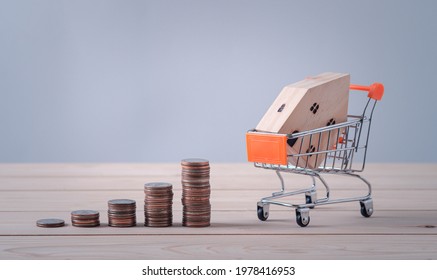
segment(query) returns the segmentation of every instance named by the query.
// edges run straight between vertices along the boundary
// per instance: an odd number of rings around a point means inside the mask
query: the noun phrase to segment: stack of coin
[[[72,225],[78,227],[95,227],[100,225],[99,215],[99,211],[89,210],[77,210],[71,212],[71,217]]]
[[[168,183],[160,182],[146,183],[144,187],[145,199],[144,209],[145,217],[145,226],[154,227],[164,227],[171,226],[173,218],[172,213],[173,193],[172,188],[172,184]]]
[[[116,199],[108,201],[108,225],[114,227],[129,227],[136,226],[136,203],[134,200],[126,199]]]
[[[185,159],[181,161],[182,171],[182,186],[183,190],[182,194],[183,214],[183,218],[182,222],[183,226],[192,227],[206,227],[210,225],[211,210],[210,197],[210,192],[211,192],[209,179],[210,177],[210,170],[209,161],[204,159],[190,158],[192,159]]]
[[[47,219],[41,219],[36,222],[37,226],[40,227],[49,228],[62,227],[65,225],[65,221],[61,219],[53,218],[49,218]]]

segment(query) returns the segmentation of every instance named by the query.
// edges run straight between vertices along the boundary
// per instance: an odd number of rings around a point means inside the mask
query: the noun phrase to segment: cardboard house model
[[[307,131],[313,129],[320,128],[347,121],[348,102],[350,79],[349,74],[333,73],[324,73],[284,87],[256,127],[256,131],[284,134],[288,134]],[[330,145],[334,146],[340,136],[338,133],[329,133],[326,132],[317,134],[310,137],[300,138],[295,141],[288,141],[287,148],[288,162],[293,165],[305,168],[317,168],[324,160],[325,154],[316,154],[320,150],[326,150]],[[291,156],[298,154],[307,154],[303,156]]]

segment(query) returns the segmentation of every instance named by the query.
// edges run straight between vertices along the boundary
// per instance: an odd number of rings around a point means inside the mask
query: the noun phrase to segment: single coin
[[[73,225],[76,224],[81,224],[96,223],[100,223],[100,222],[99,218],[93,219],[73,219],[72,217],[71,221]]]
[[[90,224],[75,224],[77,223],[73,224],[73,226],[78,227],[96,227],[100,226],[100,223]]]
[[[145,189],[144,192],[146,196],[155,197],[169,197],[173,196],[173,192],[171,190],[169,191],[163,191],[158,189],[154,190],[149,190]]]
[[[98,211],[92,210],[76,210],[71,212],[72,215],[80,215],[78,216],[87,215],[98,215],[99,213]]]
[[[145,189],[154,188],[152,189],[168,188],[172,188],[172,184],[164,182],[152,182],[150,183],[146,183],[144,186]]]
[[[164,202],[172,202],[173,196],[146,196],[144,201],[147,202],[145,201],[152,202],[157,202],[161,201]]]
[[[185,173],[189,174],[194,173],[210,173],[211,169],[212,168],[208,165],[182,165],[181,168],[182,168],[182,172]]]
[[[209,161],[205,159],[197,158],[186,158],[188,159],[183,159],[181,162],[182,165],[196,166],[199,165],[203,166],[204,165],[209,165]]]
[[[74,210],[76,211],[72,211],[71,214],[72,219],[92,219],[99,218],[99,213],[98,211],[90,210]]]
[[[136,223],[128,224],[120,224],[112,223],[108,223],[108,226],[115,227],[135,227],[136,225]]]
[[[127,211],[131,210],[135,210],[136,208],[136,204],[126,205],[128,204],[124,205],[120,204],[118,205],[109,205],[108,209],[111,210],[111,209],[115,211],[118,210]]]
[[[206,167],[192,166],[190,167],[182,166],[182,168],[181,172],[182,176],[199,175],[207,175],[211,174],[209,165],[206,169]]]
[[[83,221],[79,221],[75,220],[77,221],[72,221],[72,225],[76,227],[95,227],[100,226],[100,224],[99,220],[93,221],[94,220],[86,221],[86,222],[82,220]]]
[[[129,205],[136,204],[136,201],[135,200],[127,199],[112,199],[114,200],[110,200],[109,199],[108,204],[113,205]]]
[[[36,222],[37,226],[42,227],[48,228],[61,227],[65,225],[65,221],[61,219],[51,218],[47,218],[49,219],[41,219]]]
[[[173,222],[171,221],[157,222],[145,221],[144,226],[149,227],[167,227],[172,226]]]
[[[206,227],[210,226],[210,222],[209,221],[199,222],[195,222],[183,221],[182,224],[183,226],[190,227]]]

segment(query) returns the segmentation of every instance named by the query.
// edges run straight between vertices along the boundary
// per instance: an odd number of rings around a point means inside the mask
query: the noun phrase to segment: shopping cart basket
[[[375,83],[370,86],[350,85],[351,90],[368,91],[368,98],[362,115],[349,115],[346,122],[335,124],[320,128],[291,134],[281,134],[261,132],[254,129],[246,132],[246,138],[248,161],[253,162],[255,167],[276,171],[280,181],[280,191],[274,192],[271,196],[262,198],[257,204],[257,212],[259,220],[264,221],[269,217],[269,204],[295,208],[296,221],[299,226],[304,227],[308,225],[310,221],[309,210],[321,205],[357,201],[359,201],[362,216],[369,217],[373,214],[373,201],[371,195],[372,190],[371,184],[356,172],[363,172],[365,165],[372,117],[376,103],[382,99],[384,88],[381,83]],[[322,173],[348,176],[363,181],[366,188],[366,194],[362,196],[334,199],[330,199],[330,188]],[[312,183],[310,187],[286,193],[282,172],[306,175],[311,177]],[[300,204],[284,202],[284,197],[293,196],[300,194],[305,194],[305,203]],[[308,168],[308,157],[318,157],[323,158],[317,168]],[[287,143],[301,143],[297,154],[287,154]],[[318,199],[316,184],[319,180],[324,188],[323,196]],[[314,144],[318,149],[304,150],[302,143]],[[329,140],[321,145],[322,135]],[[331,141],[329,139],[336,139]]]

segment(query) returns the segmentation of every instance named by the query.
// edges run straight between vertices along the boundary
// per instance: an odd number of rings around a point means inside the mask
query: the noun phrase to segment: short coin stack
[[[114,227],[129,227],[136,226],[136,203],[134,200],[126,199],[116,199],[108,201],[108,225]]]
[[[71,217],[72,225],[78,227],[95,227],[100,225],[99,215],[99,211],[89,210],[77,210],[71,212]]]
[[[183,190],[182,194],[183,216],[182,225],[189,227],[206,227],[210,225],[211,212],[210,195],[211,190],[209,181],[210,175],[210,168],[208,160],[195,158],[188,159],[181,160],[182,172],[182,186]]]
[[[59,227],[63,227],[65,225],[65,221],[61,219],[51,218],[47,219],[42,219],[38,220],[36,224],[37,224],[38,227],[51,228]]]
[[[146,183],[144,187],[145,199],[144,209],[145,217],[145,226],[154,227],[164,227],[171,226],[173,218],[172,214],[173,194],[172,188],[172,184],[168,183],[160,182]]]

